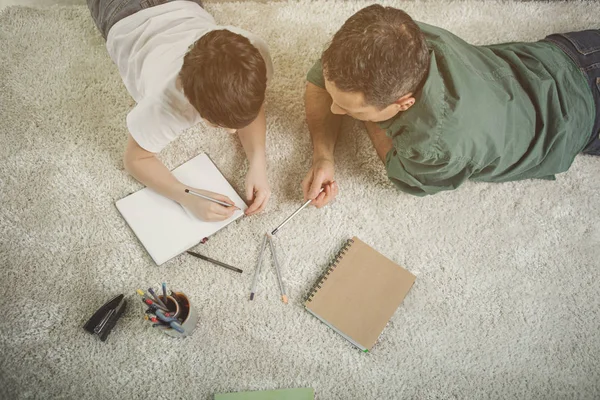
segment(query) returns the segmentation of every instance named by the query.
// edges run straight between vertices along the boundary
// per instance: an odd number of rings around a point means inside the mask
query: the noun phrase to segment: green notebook
[[[224,393],[214,395],[214,400],[314,400],[314,390],[311,388],[299,388],[297,389],[288,389],[274,390],[260,391],[246,392]]]

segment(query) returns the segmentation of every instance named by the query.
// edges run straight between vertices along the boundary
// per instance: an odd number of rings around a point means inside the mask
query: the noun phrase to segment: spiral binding
[[[347,251],[349,247],[355,241],[352,239],[348,239],[324,272],[312,287],[307,295],[306,302],[311,302],[317,290],[320,289],[323,283],[338,265],[341,260]]]

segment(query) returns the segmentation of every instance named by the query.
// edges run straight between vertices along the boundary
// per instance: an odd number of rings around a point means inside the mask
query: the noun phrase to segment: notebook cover
[[[248,209],[246,204],[206,154],[200,154],[171,171],[179,181],[191,187],[208,190],[228,196],[242,211],[235,211],[233,216],[225,221],[213,222],[202,221],[193,216],[178,203],[158,194],[149,188],[142,189],[116,202],[117,208],[157,265],[160,265],[197,244],[205,237],[208,237],[244,215],[243,210]]]
[[[242,392],[215,394],[214,396],[214,400],[314,400],[314,390],[311,388],[300,388],[296,389],[286,389],[262,391]]]
[[[359,239],[355,236],[346,248],[338,256],[335,261],[310,294],[305,306],[308,310],[363,350],[370,350],[375,343],[392,316],[407,294],[417,277],[387,258]]]

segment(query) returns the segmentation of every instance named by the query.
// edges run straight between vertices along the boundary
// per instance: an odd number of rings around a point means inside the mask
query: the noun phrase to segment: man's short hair
[[[257,116],[264,101],[267,81],[267,75],[265,61],[256,47],[245,37],[227,30],[216,30],[207,33],[194,43],[184,58],[183,64],[180,75],[184,93],[188,100],[199,113],[201,117],[214,124],[225,128],[240,129],[249,125]]]
[[[428,47],[423,34],[418,26],[408,14],[401,10],[379,5],[371,5],[359,11],[349,18],[334,36],[329,46],[322,55],[323,72],[326,79],[334,83],[337,88],[345,92],[362,92],[367,104],[383,109],[408,93],[414,93],[427,73],[430,59]]]

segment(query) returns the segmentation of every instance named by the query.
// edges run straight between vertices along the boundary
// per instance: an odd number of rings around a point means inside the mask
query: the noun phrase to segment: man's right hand
[[[232,204],[232,207],[226,207],[219,204],[188,193],[181,197],[180,204],[186,208],[198,218],[204,221],[210,222],[221,221],[230,218],[233,214],[238,209],[233,201],[226,196],[216,193],[200,189],[188,188],[198,193],[226,203]]]
[[[339,192],[339,188],[337,184],[334,180],[334,163],[333,158],[321,158],[313,161],[313,165],[302,182],[302,187],[305,200],[312,200],[311,204],[318,208],[320,208],[331,202]],[[320,193],[321,188],[323,188],[323,192]]]

